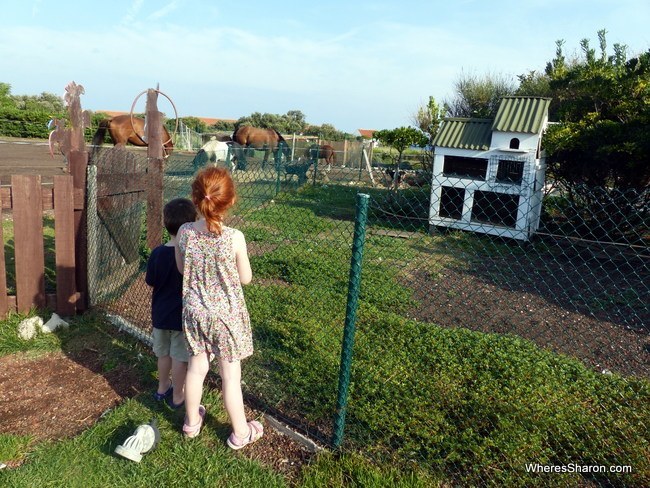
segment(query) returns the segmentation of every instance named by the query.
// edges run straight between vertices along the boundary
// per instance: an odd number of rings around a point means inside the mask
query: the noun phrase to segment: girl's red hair
[[[205,218],[208,230],[215,233],[220,234],[222,229],[222,224],[223,218],[227,210],[235,203],[236,197],[234,184],[229,172],[224,168],[219,168],[210,166],[203,169],[198,172],[191,186],[193,202],[201,214]]]

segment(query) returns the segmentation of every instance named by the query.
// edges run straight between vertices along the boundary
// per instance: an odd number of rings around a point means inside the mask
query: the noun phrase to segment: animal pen
[[[249,157],[246,170],[233,169],[239,200],[226,223],[242,230],[247,240],[255,279],[244,289],[254,331],[255,352],[242,368],[246,400],[327,446],[390,462],[397,469],[416,471],[427,479],[454,485],[543,486],[559,481],[567,485],[641,486],[650,482],[650,454],[647,434],[650,421],[650,257],[647,203],[648,191],[629,195],[621,205],[623,218],[611,218],[611,204],[585,212],[585,200],[571,199],[562,191],[544,198],[537,232],[526,241],[457,229],[430,229],[431,187],[393,186],[383,173],[310,163],[302,179],[285,169],[299,162],[277,159],[263,169],[260,156]],[[169,158],[121,148],[103,148],[88,166],[86,206],[88,306],[104,311],[112,322],[146,340],[150,330],[150,291],[143,281],[148,252],[163,241],[161,214],[163,201],[187,196],[195,170],[194,155],[174,151]],[[525,464],[599,466],[603,469],[565,471],[554,476],[527,470]],[[365,211],[357,205],[358,195],[367,195]]]

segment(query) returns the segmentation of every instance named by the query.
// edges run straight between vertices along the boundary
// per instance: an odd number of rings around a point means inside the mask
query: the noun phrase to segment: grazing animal
[[[310,167],[314,162],[314,160],[309,160],[305,163],[300,163],[291,165],[287,165],[284,167],[285,175],[285,181],[295,175],[298,177],[298,181],[299,185],[304,184],[307,180],[306,174]]]
[[[262,168],[265,168],[268,161],[269,154],[273,152],[274,156],[278,156],[278,150],[284,155],[288,162],[291,158],[291,151],[287,143],[277,130],[266,128],[258,128],[250,126],[241,126],[236,129],[231,138],[235,145],[235,152],[238,160],[245,166],[245,151],[243,148],[265,151]]]
[[[145,135],[145,120],[141,118],[133,118],[129,115],[119,115],[111,118],[102,120],[92,139],[91,160],[94,153],[103,142],[107,130],[114,146],[130,143],[136,146],[143,147],[149,146],[144,139]],[[161,137],[163,145],[163,150],[165,158],[169,157],[173,149],[173,144],[171,136],[165,127],[161,125]]]
[[[336,154],[333,147],[330,145],[323,145],[313,144],[305,150],[305,156],[311,160],[324,159],[328,166],[327,168],[328,172],[331,168],[331,165],[336,163]]]
[[[401,182],[402,178],[405,173],[402,169],[396,173],[394,169],[389,168],[385,170],[385,173],[389,176],[390,180],[390,186],[395,186],[393,187],[397,188]],[[396,180],[397,177],[397,182]]]
[[[209,161],[215,163],[226,160],[228,155],[229,148],[232,143],[228,142],[218,141],[214,136],[200,148],[195,157],[192,164],[196,167],[202,167]]]

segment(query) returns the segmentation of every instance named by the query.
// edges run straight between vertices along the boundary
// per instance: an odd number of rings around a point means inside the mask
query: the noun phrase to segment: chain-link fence
[[[232,167],[240,200],[229,216],[229,224],[245,232],[255,280],[244,289],[253,325],[256,352],[243,366],[245,390],[251,401],[328,445],[333,439],[355,217],[355,197],[360,191],[370,196],[354,347],[347,355],[353,357],[342,450],[361,452],[371,459],[442,486],[640,486],[650,484],[649,426],[650,422],[650,270],[648,193],[618,194],[603,189],[555,188],[537,202],[538,191],[527,192],[517,164],[502,169],[497,193],[466,184],[445,187],[416,171],[397,173],[371,167],[361,153],[356,167],[300,159],[262,163],[261,153],[247,156],[246,170],[231,160],[218,163]],[[95,270],[93,302],[146,334],[150,329],[150,292],[143,279],[147,253],[142,236],[145,201],[140,196],[112,194],[105,186],[110,177],[89,177],[89,195],[98,194],[96,213],[89,204],[89,230],[98,229],[89,268]],[[173,154],[165,163],[164,200],[187,195],[196,167],[193,157]],[[134,181],[144,162],[123,163]]]

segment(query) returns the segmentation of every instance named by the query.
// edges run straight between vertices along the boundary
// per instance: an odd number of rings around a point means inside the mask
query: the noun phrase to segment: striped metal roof
[[[493,120],[489,119],[457,118],[445,118],[433,142],[434,146],[443,147],[476,150],[488,150],[490,146]]]
[[[492,127],[493,131],[529,133],[540,133],[544,121],[547,116],[549,104],[551,99],[543,97],[525,97],[509,96],[502,99],[499,106],[497,114]]]

